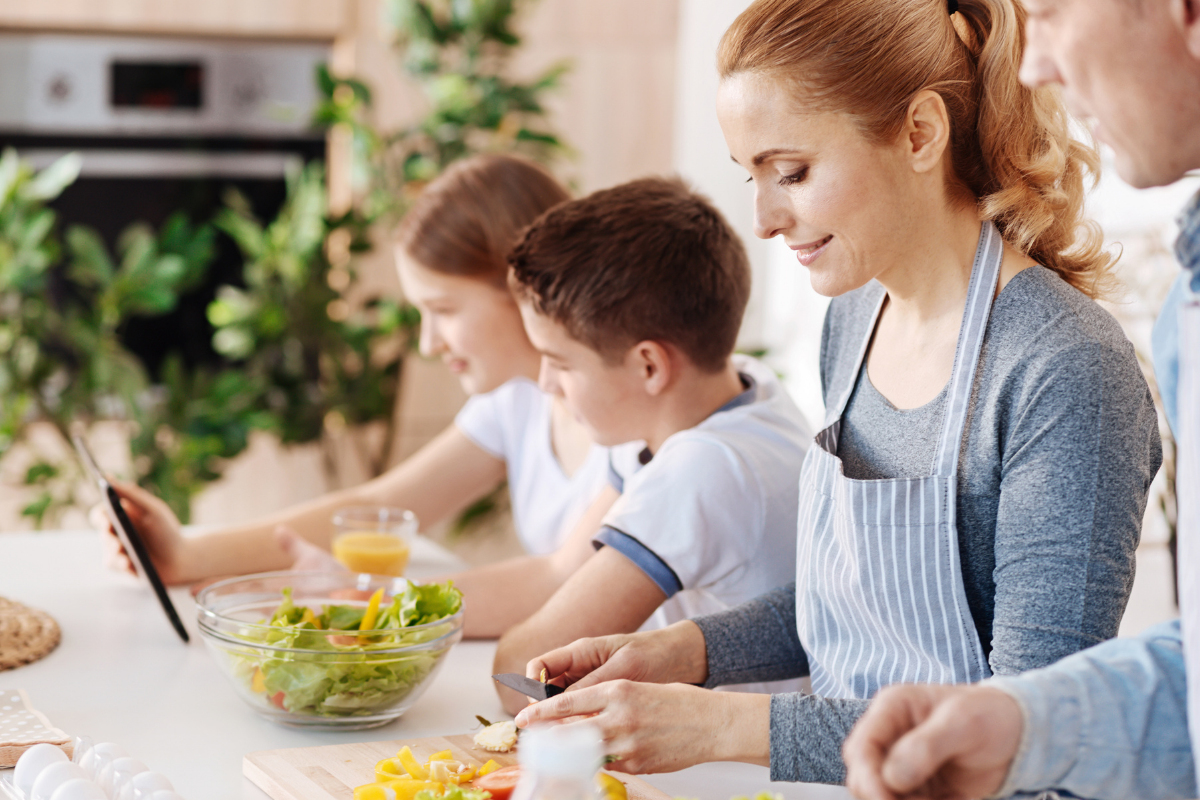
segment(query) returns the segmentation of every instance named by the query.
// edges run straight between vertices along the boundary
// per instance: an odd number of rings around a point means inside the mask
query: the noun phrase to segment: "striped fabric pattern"
[[[854,387],[852,378],[806,457],[801,476],[797,568],[797,623],[799,636],[808,655],[814,693],[827,697],[867,699],[885,686],[897,682],[960,683],[980,680],[991,675],[967,603],[954,521],[957,463],[979,356],[998,278],[1004,244],[994,225],[986,221],[982,226],[953,367],[945,422],[930,477],[908,479],[858,480],[848,479],[836,454],[840,420]],[[860,349],[855,376],[861,368],[874,323]]]

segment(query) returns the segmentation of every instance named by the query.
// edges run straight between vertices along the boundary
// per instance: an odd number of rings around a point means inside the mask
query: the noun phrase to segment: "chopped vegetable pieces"
[[[440,797],[444,787],[434,782],[405,779],[401,779],[373,783],[354,788],[354,800],[413,800],[419,793],[430,792]]]
[[[627,800],[628,794],[625,784],[613,776],[603,772],[597,774],[596,779],[604,800]]]
[[[515,765],[501,768],[485,776],[477,778],[473,783],[473,788],[489,792],[493,800],[508,800],[516,786],[521,776],[521,770],[520,766]]]
[[[392,780],[396,780],[409,777],[406,771],[398,758],[390,758],[379,761],[375,767],[375,778],[376,782],[384,782]]]
[[[427,780],[429,777],[429,772],[426,766],[422,765],[413,754],[409,746],[405,745],[401,749],[397,754],[397,758],[410,777],[420,780]]]
[[[509,752],[516,746],[518,736],[515,722],[509,721],[503,721],[488,726],[475,735],[474,742],[477,747],[492,752]]]

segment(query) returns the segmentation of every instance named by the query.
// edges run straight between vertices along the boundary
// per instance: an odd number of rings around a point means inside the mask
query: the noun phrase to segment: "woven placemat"
[[[14,668],[39,660],[53,650],[61,641],[61,632],[58,624],[49,614],[0,597],[0,671]]]

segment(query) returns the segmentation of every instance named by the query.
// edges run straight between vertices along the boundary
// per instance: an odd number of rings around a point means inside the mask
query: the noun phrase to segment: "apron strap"
[[[934,474],[948,477],[957,475],[959,455],[975,381],[976,370],[998,280],[1003,253],[1003,240],[993,223],[985,220],[981,226],[981,232],[970,280],[945,409],[943,430],[936,453],[934,464]]]
[[[870,322],[866,329],[866,333],[860,345],[853,370],[849,373],[848,378],[836,402],[828,407],[825,424],[827,428],[841,419],[856,386],[868,348],[873,338],[874,333],[882,307],[887,298],[887,293],[882,286],[877,286],[880,294],[870,317]],[[831,451],[836,453],[836,441]]]

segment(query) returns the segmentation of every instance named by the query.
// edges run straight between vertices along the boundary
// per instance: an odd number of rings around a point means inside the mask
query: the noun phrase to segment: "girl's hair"
[[[482,279],[501,287],[506,286],[507,256],[522,230],[546,210],[569,199],[569,195],[549,173],[532,162],[514,156],[487,154],[474,156],[454,163],[424,189],[397,229],[397,242],[406,254],[428,269],[441,273]]]
[[[949,153],[951,179],[966,187],[977,198],[982,215],[995,223],[1006,241],[1092,298],[1110,288],[1113,257],[1103,251],[1100,227],[1084,218],[1085,174],[1097,175],[1099,160],[1095,149],[1070,137],[1068,115],[1056,90],[1028,88],[1019,81],[1026,11],[1016,0],[958,0],[958,14],[949,14],[946,0],[757,0],[739,16],[723,37],[717,56],[721,78],[740,73],[758,73],[790,80],[817,109],[851,113],[865,136],[878,143],[891,142],[903,127],[911,100],[922,90],[936,91],[946,104],[951,130]]]

